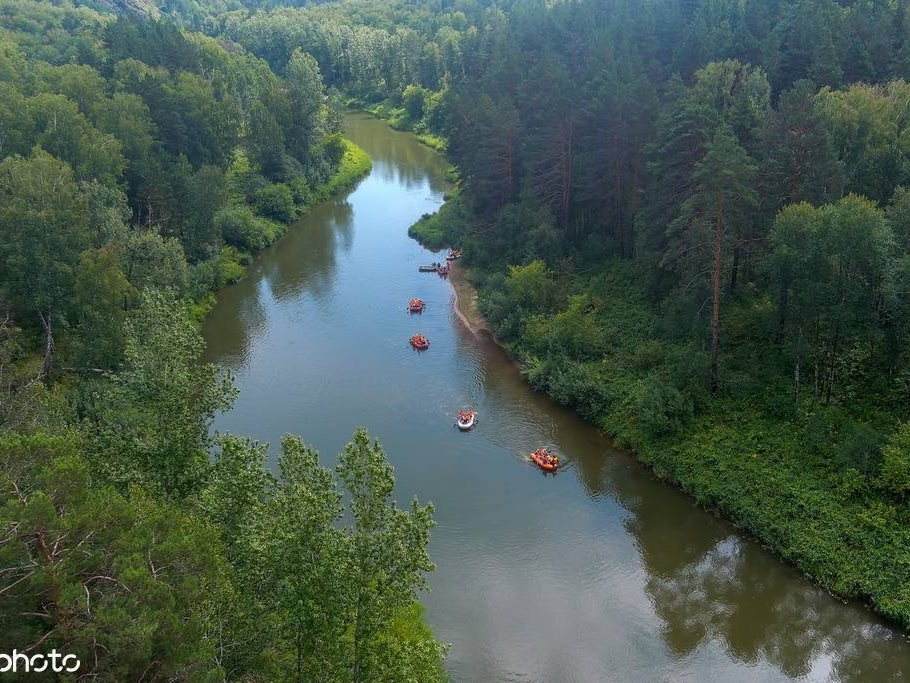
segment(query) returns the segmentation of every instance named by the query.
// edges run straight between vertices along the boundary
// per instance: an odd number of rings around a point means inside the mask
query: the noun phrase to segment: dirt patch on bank
[[[492,335],[489,324],[480,312],[477,301],[477,293],[467,280],[464,270],[457,260],[450,263],[450,271],[449,278],[455,293],[455,312],[465,325],[476,335],[485,332]]]

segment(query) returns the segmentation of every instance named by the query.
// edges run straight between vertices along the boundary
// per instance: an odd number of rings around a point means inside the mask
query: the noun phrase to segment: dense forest
[[[717,508],[830,589],[844,596],[861,597],[904,625],[909,625],[910,359],[907,354],[910,305],[910,149],[906,144],[910,95],[910,8],[905,2],[763,1],[389,2],[350,1],[297,8],[245,8],[221,15],[204,30],[231,38],[279,70],[298,48],[314,55],[330,89],[447,149],[461,177],[460,189],[440,213],[415,225],[414,234],[430,245],[460,245],[489,323],[535,387],[577,410],[710,507]]]
[[[275,475],[265,467],[269,447],[241,437],[211,434],[212,417],[235,399],[231,377],[201,360],[203,344],[198,325],[216,290],[239,278],[252,254],[271,243],[314,203],[351,185],[370,168],[367,156],[341,136],[338,112],[327,102],[318,65],[310,55],[296,49],[279,71],[235,43],[192,32],[169,20],[60,2],[0,1],[0,630],[6,654],[60,651],[80,658],[76,680],[111,681],[442,680],[444,649],[425,626],[417,598],[433,566],[426,551],[433,519],[432,506],[396,506],[393,473],[382,447],[359,430],[331,470],[295,435],[284,438]],[[56,679],[49,671],[34,680]]]
[[[65,645],[98,680],[441,680],[444,650],[423,623],[417,597],[432,566],[426,551],[433,509],[416,504],[404,512],[393,503],[394,476],[380,446],[358,431],[333,472],[297,436],[284,439],[278,475],[265,471],[266,446],[210,432],[212,417],[234,399],[230,378],[201,361],[198,323],[218,289],[242,277],[244,265],[317,201],[349,185],[368,169],[369,159],[342,136],[339,103],[365,107],[448,152],[461,181],[443,209],[414,226],[413,234],[430,246],[459,245],[490,327],[535,387],[578,411],[706,506],[718,510],[826,587],[910,627],[910,7],[904,0],[416,0],[313,2],[266,0],[0,0],[0,585],[0,628],[19,649]]]

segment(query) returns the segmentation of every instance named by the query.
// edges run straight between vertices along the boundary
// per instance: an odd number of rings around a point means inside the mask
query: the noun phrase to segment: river
[[[447,187],[445,159],[413,138],[365,115],[353,114],[345,119],[349,137],[373,157],[373,172],[350,193],[316,207],[281,242],[258,257],[244,281],[224,291],[204,325],[209,359],[232,369],[241,395],[232,410],[217,417],[216,428],[276,444],[285,432],[301,434],[331,465],[357,426],[364,425],[383,443],[395,468],[400,503],[416,496],[437,506],[430,553],[439,567],[429,578],[431,590],[424,598],[428,619],[439,638],[452,645],[447,665],[454,682],[541,682],[756,680],[890,680],[910,676],[910,641],[859,605],[841,603],[651,473],[573,414],[531,390],[498,346],[466,329],[454,312],[452,284],[434,274],[418,273],[418,265],[438,258],[407,237],[408,225],[440,205]],[[557,447],[568,467],[548,477],[526,461],[527,452],[541,445]],[[479,409],[479,424],[472,433],[459,433],[453,426],[456,411],[466,404]],[[431,349],[420,354],[409,347],[408,338],[419,330],[430,338]],[[409,316],[404,307],[416,295],[428,302],[423,315]]]

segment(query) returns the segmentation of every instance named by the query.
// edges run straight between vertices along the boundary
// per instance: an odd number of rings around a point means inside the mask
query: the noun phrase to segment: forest
[[[434,510],[415,501],[404,510],[394,502],[394,474],[382,446],[360,429],[330,470],[299,437],[287,435],[281,443],[278,472],[266,468],[268,445],[212,431],[213,415],[230,406],[237,394],[229,374],[201,360],[203,345],[198,322],[213,303],[215,291],[240,278],[253,254],[276,240],[311,206],[351,185],[370,169],[367,154],[342,137],[337,109],[327,101],[320,69],[312,56],[296,49],[279,72],[239,45],[187,30],[170,20],[61,2],[0,1],[0,628],[5,652],[67,651],[82,662],[76,680],[121,681],[442,680],[445,649],[425,626],[418,597],[433,566],[427,548]],[[58,680],[49,670],[33,680]]]
[[[706,507],[716,510],[830,591],[863,601],[904,628],[910,627],[910,4],[902,0],[345,0],[324,3],[269,0],[0,0],[0,585],[0,628],[19,649],[55,646],[75,651],[96,680],[444,681],[445,648],[424,623],[419,598],[433,565],[427,552],[433,506],[395,504],[393,471],[380,444],[358,430],[333,471],[298,436],[285,437],[276,475],[264,468],[267,446],[239,436],[211,436],[212,417],[236,397],[230,376],[201,360],[199,325],[218,290],[243,277],[244,266],[317,202],[351,185],[370,168],[367,156],[342,136],[341,106],[364,108],[447,152],[460,181],[441,210],[414,225],[413,236],[433,247],[458,246],[489,326],[535,388],[574,409]]]

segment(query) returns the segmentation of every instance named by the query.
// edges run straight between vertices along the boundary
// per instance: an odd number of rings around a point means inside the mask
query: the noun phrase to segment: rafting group
[[[555,473],[558,469],[560,465],[560,461],[559,456],[545,448],[541,448],[531,453],[529,457],[531,461],[546,473]],[[456,422],[456,427],[462,431],[470,431],[475,425],[477,421],[477,412],[470,408],[464,408],[458,411]]]
[[[559,469],[559,457],[544,447],[530,453],[530,460],[545,472],[554,473]],[[470,431],[475,425],[477,421],[477,413],[473,409],[466,408],[459,410],[455,426],[462,431]],[[430,345],[429,339],[421,333],[417,333],[410,338],[410,343],[413,348],[419,351],[426,351]],[[432,264],[419,266],[420,272],[436,272],[443,276],[448,275],[450,265],[433,262]],[[420,298],[412,298],[408,304],[407,309],[410,313],[422,313],[426,305]],[[453,261],[461,257],[461,251],[453,248],[446,257],[447,261]]]
[[[419,265],[418,270],[421,272],[435,272],[442,277],[447,277],[450,271],[449,263],[442,263],[434,262],[430,264]]]

